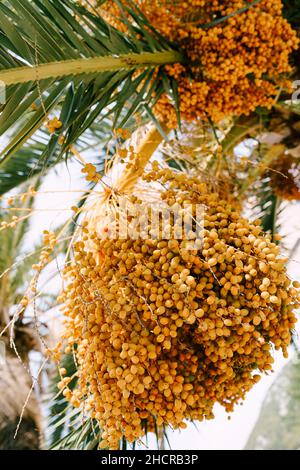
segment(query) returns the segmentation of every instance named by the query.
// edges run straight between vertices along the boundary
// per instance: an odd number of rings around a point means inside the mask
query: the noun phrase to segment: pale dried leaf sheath
[[[116,187],[119,192],[123,192],[131,190],[139,178],[141,177],[145,167],[156,150],[164,138],[154,125],[134,150],[134,158],[130,161],[130,166],[125,169],[122,173],[119,179],[116,183]],[[162,127],[166,133],[169,131],[166,125],[161,123]]]

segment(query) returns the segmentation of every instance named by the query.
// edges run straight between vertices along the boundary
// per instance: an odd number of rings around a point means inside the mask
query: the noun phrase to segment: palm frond
[[[262,180],[258,182],[256,190],[256,199],[257,201],[254,208],[254,212],[261,221],[264,231],[271,234],[273,241],[274,239],[274,235],[278,233],[280,228],[279,221],[280,209],[280,200],[273,190],[270,186],[267,178],[263,178]]]
[[[21,252],[22,248],[22,245],[24,241],[24,237],[29,227],[29,221],[27,218],[18,223],[16,227],[7,227],[4,231],[3,228],[0,232],[0,243],[1,247],[0,254],[0,273],[6,269],[9,265],[11,261],[16,259]],[[0,222],[8,222],[10,219],[9,209],[1,203],[0,208]],[[25,209],[32,209],[34,202],[34,197],[30,195],[26,200],[21,206]],[[28,189],[28,185],[23,189]],[[37,187],[39,186],[39,182],[37,182]]]
[[[300,1],[298,0],[283,0],[283,13],[287,20],[292,24],[294,28],[300,29]]]
[[[49,139],[49,132],[42,128],[26,141],[24,145],[19,149],[7,160],[0,167],[0,196],[8,192],[8,191],[34,179],[46,176],[46,174],[64,159],[66,160],[74,155],[68,146],[62,154],[61,149],[61,145],[56,145],[50,153],[45,152]],[[112,125],[112,120],[106,117],[101,124],[94,123],[76,139],[76,150],[81,154],[89,151],[90,157],[96,156],[98,170],[101,171],[105,158],[107,158],[113,153],[115,146],[111,133]]]
[[[73,0],[44,0],[8,0],[0,4],[0,80],[6,84],[7,101],[0,116],[0,136],[23,119],[26,120],[14,137],[0,154],[0,168],[7,163],[41,126],[51,111],[55,109],[59,110],[62,127],[50,137],[41,157],[51,159],[57,151],[61,156],[101,114],[101,120],[108,115],[114,115],[114,126],[118,125],[122,109],[131,101],[133,106],[127,113],[126,119],[122,118],[122,125],[136,112],[142,110],[146,104],[151,107],[164,90],[163,77],[167,77],[160,66],[182,60],[181,54],[169,43],[156,33],[143,15],[137,15],[134,9],[127,7],[127,13],[132,15],[134,22],[126,35],[112,27],[99,16],[95,15]],[[38,108],[28,115],[28,111],[33,104]],[[143,84],[151,82],[151,92]],[[59,149],[59,140],[63,134],[63,143]]]

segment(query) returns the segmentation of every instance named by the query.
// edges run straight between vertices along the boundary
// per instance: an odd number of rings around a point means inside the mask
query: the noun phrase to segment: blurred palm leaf
[[[295,450],[300,449],[300,391],[299,387],[300,379],[300,362],[299,357],[295,357],[286,365],[268,393],[262,406],[262,411],[246,445],[245,449],[252,450]]]
[[[0,275],[6,271],[22,257],[26,254],[23,249],[24,240],[29,228],[29,219],[25,218],[14,227],[10,227],[0,230]],[[16,298],[19,294],[19,290],[24,284],[24,271],[17,267],[22,265],[21,264],[12,269],[8,276],[4,276],[0,278],[0,291],[2,295],[0,297],[1,307],[8,306],[12,306],[16,304]],[[2,203],[0,203],[0,222],[9,222],[11,219],[11,215],[8,208]],[[27,210],[33,209],[34,197],[30,196],[25,202],[19,206]],[[37,260],[38,254],[36,254],[28,257],[28,264],[26,260],[27,274],[27,281],[29,272],[28,267],[30,265]],[[36,187],[39,188],[39,181],[36,181]],[[23,188],[25,192],[29,188],[25,186]]]
[[[300,0],[283,0],[283,4],[284,6],[283,11],[284,15],[293,26],[295,28],[300,28]]]
[[[256,203],[254,207],[254,212],[255,216],[261,220],[262,227],[266,233],[270,233],[273,240],[275,234],[279,233],[280,226],[279,223],[279,217],[283,208],[280,200],[273,190],[270,186],[267,178],[264,178],[257,183],[256,194]]]

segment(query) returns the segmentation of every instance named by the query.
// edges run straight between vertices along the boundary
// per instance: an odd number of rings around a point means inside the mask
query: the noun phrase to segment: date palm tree
[[[0,137],[4,139],[0,153],[0,196],[43,175],[62,161],[67,161],[74,156],[74,146],[80,150],[87,150],[95,146],[104,148],[117,128],[136,128],[136,114],[139,124],[153,121],[162,137],[167,140],[165,130],[155,116],[154,107],[160,97],[165,93],[171,98],[180,124],[179,109],[179,96],[176,80],[167,74],[165,65],[187,62],[185,55],[177,43],[173,43],[161,35],[141,12],[135,0],[116,0],[127,28],[126,34],[115,28],[99,14],[96,5],[101,6],[106,0],[80,2],[75,0],[2,0],[0,4],[0,86],[5,87],[6,102],[0,105]],[[23,399],[15,393],[11,397],[11,405],[1,392],[10,384],[16,383],[15,375],[23,382],[22,391],[30,388],[30,378],[22,364],[29,365],[29,352],[37,347],[33,331],[21,316],[20,324],[16,324],[15,342],[20,341],[17,349],[21,351],[22,362],[7,353],[7,373],[0,375],[0,447],[9,448],[18,445],[18,441],[4,440],[15,426],[22,410]],[[89,421],[83,426],[81,419],[74,410],[70,411],[63,396],[55,394],[52,411],[51,428],[53,448],[93,448],[97,446],[99,434],[96,423]],[[226,155],[233,155],[237,145],[249,138],[258,140],[262,131],[271,133],[273,113],[280,113],[283,119],[282,107],[287,97],[280,96],[275,110],[268,111],[259,109],[247,118],[233,119],[221,145]],[[20,267],[2,277],[0,281],[0,328],[4,328],[9,324],[11,312],[20,299],[20,289],[24,284],[29,264],[21,263]],[[267,179],[257,184],[255,212],[262,217],[265,230],[274,232],[277,225],[278,201]],[[19,229],[0,232],[0,273],[5,271],[19,256],[27,226],[25,222]],[[23,420],[24,436],[28,436],[28,443],[21,442],[19,446],[39,448],[40,413],[34,394]],[[284,1],[284,14],[296,29],[300,29],[300,0]],[[43,125],[54,114],[62,124],[50,134]],[[247,176],[246,190],[260,175],[255,171]],[[209,134],[218,139],[218,132],[213,123],[209,123]],[[245,2],[243,12],[258,4],[260,0]],[[268,155],[263,152],[257,156],[257,161],[267,162]],[[294,56],[295,76],[299,67],[299,54]],[[73,361],[66,357],[66,368],[74,368]],[[217,18],[205,27],[212,26],[227,18]],[[97,164],[102,164],[107,151],[102,151]],[[296,116],[299,110],[289,107],[289,112]],[[3,218],[7,217],[2,206]],[[59,380],[55,375],[52,382]],[[9,344],[9,336],[4,339]]]

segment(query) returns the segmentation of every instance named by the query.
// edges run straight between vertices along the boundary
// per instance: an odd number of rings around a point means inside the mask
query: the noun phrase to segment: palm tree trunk
[[[23,412],[23,408],[31,388],[32,380],[23,363],[18,358],[8,354],[6,358],[5,363],[0,370],[0,450],[38,450],[41,446],[41,415],[40,408],[34,393],[30,397],[27,405],[24,410],[24,414],[19,425],[20,418]],[[16,433],[17,427],[19,432]]]

